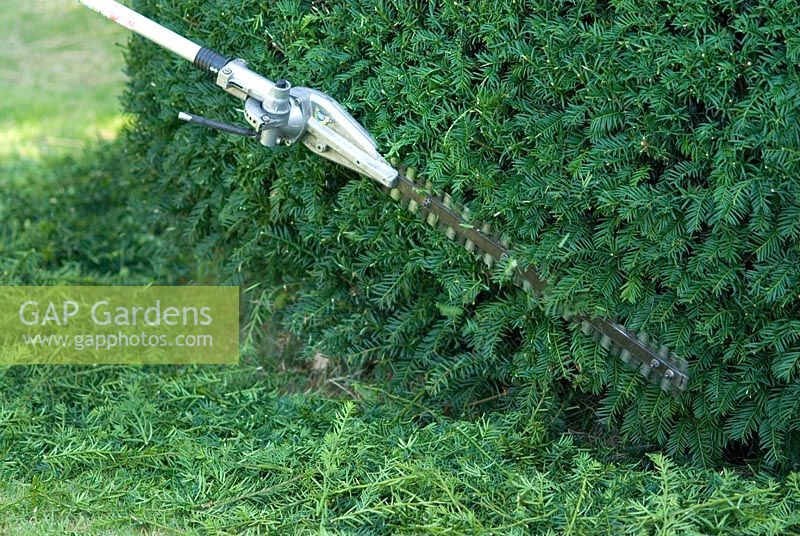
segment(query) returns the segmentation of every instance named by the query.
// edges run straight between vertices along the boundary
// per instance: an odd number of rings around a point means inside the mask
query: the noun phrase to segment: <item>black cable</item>
[[[254,138],[258,137],[258,133],[253,129],[242,127],[235,125],[221,122],[189,114],[181,111],[178,116],[183,121],[205,127],[210,128],[228,133],[250,138]]]

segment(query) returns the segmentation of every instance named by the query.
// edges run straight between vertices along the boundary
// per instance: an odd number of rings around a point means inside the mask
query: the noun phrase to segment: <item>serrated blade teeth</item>
[[[511,241],[508,235],[492,235],[492,226],[487,222],[472,222],[470,210],[456,203],[450,194],[439,196],[433,192],[431,182],[420,179],[417,184],[416,169],[399,167],[399,172],[406,177],[393,189],[385,189],[394,200],[407,203],[406,208],[416,214],[430,226],[440,228],[448,239],[461,243],[465,249],[491,269],[500,262],[506,276],[513,272],[513,282],[520,287],[535,301],[543,292],[546,282],[542,280],[535,267],[520,268],[520,263],[511,254]],[[621,361],[631,368],[638,368],[638,372],[647,379],[659,384],[662,389],[669,392],[684,390],[688,381],[686,362],[678,357],[666,347],[643,332],[636,334],[610,319],[585,317],[570,304],[561,304],[556,309],[556,314],[567,321],[579,323],[582,334],[592,337],[611,356],[618,356]]]
[[[523,279],[522,282],[522,287],[525,292],[529,294],[533,292],[533,286],[527,279]]]
[[[677,356],[674,352],[670,352],[669,357],[672,362],[676,364],[679,369],[684,372],[688,369],[688,363],[684,360]]]
[[[569,307],[568,307],[563,303],[556,308],[556,314],[565,320],[569,320],[572,316],[569,311]],[[532,290],[534,286],[529,283],[528,284]],[[523,287],[525,286],[523,281]]]
[[[583,334],[587,336],[591,336],[593,334],[594,330],[592,326],[588,321],[584,320],[581,324],[581,330]]]

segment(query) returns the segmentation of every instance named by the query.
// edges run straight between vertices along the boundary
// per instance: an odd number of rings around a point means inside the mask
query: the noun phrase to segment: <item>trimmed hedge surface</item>
[[[607,534],[796,534],[800,528],[800,473],[777,479],[768,475],[683,467],[659,452],[630,462],[577,446],[574,433],[553,441],[546,436],[546,411],[522,421],[516,413],[499,411],[478,421],[451,419],[372,383],[337,380],[357,401],[336,399],[325,388],[325,376],[289,358],[267,362],[275,353],[261,346],[255,364],[252,346],[245,353],[242,366],[129,367],[109,366],[0,366],[0,533],[19,536],[50,534],[237,534],[332,533]],[[144,284],[213,277],[213,265],[189,271],[183,249],[170,230],[150,227],[153,194],[128,171],[122,143],[99,145],[79,158],[0,163],[0,284]]]
[[[260,282],[251,299],[283,311],[286,326],[306,339],[308,356],[321,352],[367,368],[456,411],[485,407],[485,398],[523,419],[535,408],[550,410],[558,428],[572,422],[579,401],[582,422],[596,418],[634,444],[657,444],[710,465],[732,450],[758,456],[772,466],[795,467],[800,460],[800,121],[800,13],[790,1],[433,2],[345,0],[341,2],[137,0],[134,7],[192,39],[248,61],[263,74],[320,89],[340,100],[366,125],[389,155],[397,156],[469,206],[473,213],[511,236],[521,261],[536,265],[553,285],[541,306],[481,267],[466,253],[383,196],[373,184],[298,149],[265,150],[249,141],[178,124],[178,109],[232,121],[241,119],[235,102],[181,60],[137,38],[128,51],[129,88],[124,102],[138,120],[128,142],[132,152],[142,156],[142,177],[170,196],[162,209],[196,244],[197,253],[223,253],[232,278]],[[690,362],[689,391],[676,399],[651,386],[553,314],[559,303],[579,303],[587,312],[619,317],[628,327],[650,333]]]

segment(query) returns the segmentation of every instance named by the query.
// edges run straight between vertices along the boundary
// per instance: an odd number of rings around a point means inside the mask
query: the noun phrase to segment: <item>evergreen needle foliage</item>
[[[116,142],[89,147],[77,157],[63,156],[31,160],[10,158],[0,163],[0,285],[146,285],[156,280],[164,284],[178,284],[189,276],[176,235],[162,226],[153,224],[154,196],[147,186],[127,170],[129,166],[122,143]]]
[[[781,483],[764,476],[746,479],[732,472],[678,468],[661,454],[651,457],[652,470],[600,462],[567,439],[530,450],[528,439],[507,420],[470,422],[439,419],[425,423],[409,417],[410,400],[389,400],[366,391],[367,400],[355,404],[307,394],[284,395],[287,375],[266,374],[253,368],[188,367],[138,368],[111,367],[27,368],[0,369],[0,452],[0,532],[12,534],[320,534],[665,534],[787,534],[800,528],[800,477],[795,473]]]
[[[266,367],[0,367],[0,533],[17,535],[68,534],[551,534],[791,534],[800,532],[800,475],[795,472],[782,479],[678,466],[659,453],[638,463],[598,461],[598,455],[577,447],[571,435],[551,442],[546,437],[547,410],[533,408],[524,420],[518,412],[497,412],[475,421],[453,420],[413,398],[339,378],[356,401],[343,401],[306,391],[308,372],[265,362]],[[145,284],[190,274],[173,231],[145,225],[158,196],[122,165],[128,161],[119,145],[99,147],[78,161],[3,164],[0,177],[0,284]]]
[[[459,411],[490,399],[523,420],[530,405],[564,418],[561,408],[581,405],[584,422],[597,416],[630,443],[663,445],[673,455],[690,454],[698,463],[716,464],[724,452],[758,453],[770,466],[792,467],[800,463],[800,82],[800,11],[792,0],[485,1],[342,0],[216,1],[137,0],[133,6],[179,32],[229,54],[243,55],[258,72],[325,91],[346,104],[386,149],[467,204],[475,215],[510,235],[522,261],[537,266],[553,285],[543,307],[481,271],[472,258],[393,204],[374,185],[298,149],[267,151],[248,141],[178,124],[178,109],[238,121],[237,105],[181,60],[137,38],[128,52],[130,83],[125,103],[139,119],[129,145],[144,158],[141,176],[170,197],[165,205],[199,252],[224,252],[233,280],[252,273],[262,284],[264,305],[284,309],[285,324],[308,341],[308,356],[320,351],[391,377],[397,387],[419,391],[427,401]],[[650,385],[550,313],[561,303],[579,304],[587,313],[618,317],[629,327],[650,333],[689,361],[692,380],[688,392],[675,399]]]

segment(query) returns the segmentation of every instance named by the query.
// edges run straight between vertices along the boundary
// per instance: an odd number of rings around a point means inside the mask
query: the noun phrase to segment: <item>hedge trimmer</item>
[[[228,124],[182,112],[177,116],[183,121],[237,135],[254,138],[267,147],[303,145],[313,152],[374,180],[394,199],[403,202],[411,212],[417,213],[432,226],[443,229],[449,239],[460,242],[466,249],[482,259],[489,268],[501,261],[514,270],[515,282],[527,292],[535,296],[541,295],[547,286],[533,267],[523,268],[512,258],[508,242],[493,234],[489,224],[472,221],[467,210],[459,205],[448,195],[435,195],[429,184],[417,180],[414,171],[403,166],[393,167],[380,154],[372,137],[336,100],[321,92],[303,87],[293,87],[285,80],[272,81],[249,69],[244,60],[229,58],[213,50],[196,44],[113,0],[77,0],[82,4],[185,59],[212,76],[219,87],[244,102],[244,117],[249,127]],[[635,334],[615,321],[570,313],[562,307],[561,314],[567,320],[580,323],[585,334],[597,338],[601,346],[641,372],[648,379],[659,382],[664,391],[683,391],[688,385],[687,363],[645,334]]]

